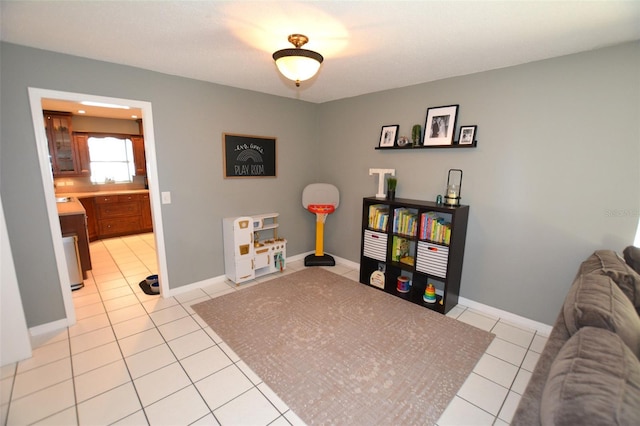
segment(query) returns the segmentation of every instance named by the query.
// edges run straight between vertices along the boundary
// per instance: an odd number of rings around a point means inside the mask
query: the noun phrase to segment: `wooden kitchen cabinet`
[[[133,147],[134,163],[135,164],[136,176],[147,176],[146,165],[146,161],[144,143],[144,138],[141,136],[131,136],[132,143]]]
[[[89,241],[93,241],[99,238],[98,237],[96,218],[96,213],[94,197],[90,197],[86,198],[79,198],[79,200],[83,206],[85,210],[87,225],[87,229]]]
[[[92,269],[89,247],[89,241],[85,214],[76,214],[59,216],[60,224],[63,237],[76,234],[77,238],[78,249],[82,272],[83,279],[87,279],[87,271]]]
[[[44,123],[49,147],[50,159],[53,175],[56,177],[66,176],[70,177],[83,176],[90,176],[90,167],[87,140],[86,135],[78,134],[78,137],[72,133],[72,127],[71,114],[59,112],[45,111],[44,116]]]
[[[63,175],[75,175],[76,171],[76,157],[72,139],[71,126],[71,114],[67,113],[58,113],[46,111],[44,114],[44,122],[49,148],[51,165],[54,176]]]
[[[153,230],[152,215],[151,211],[150,200],[149,194],[140,194],[140,202],[142,219],[142,223],[143,231],[148,232],[154,231]]]
[[[121,203],[132,202],[140,200],[142,194],[119,194],[121,195],[117,195],[118,204],[119,203]]]
[[[153,228],[149,195],[146,193],[136,193],[134,194],[123,194],[96,196],[94,200],[95,216],[95,228],[96,236],[91,240],[147,232],[152,232]]]
[[[88,134],[75,132],[73,134],[74,148],[76,152],[77,162],[77,170],[78,176],[84,176],[88,177],[91,176],[89,151],[88,144]]]
[[[129,234],[139,233],[142,228],[141,211],[139,201],[139,194],[129,194],[125,195],[119,195],[99,196],[95,198],[97,214],[97,220],[98,232],[101,238]]]
[[[128,216],[115,219],[102,219],[98,221],[99,231],[101,237],[111,237],[139,233],[140,226],[140,218],[137,216]]]

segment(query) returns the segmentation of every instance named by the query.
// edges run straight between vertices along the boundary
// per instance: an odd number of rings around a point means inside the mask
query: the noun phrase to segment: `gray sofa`
[[[583,262],[569,291],[547,342],[512,420],[511,425],[640,425],[640,274],[640,249],[629,247],[623,251],[624,259],[614,251],[604,250],[596,251]]]

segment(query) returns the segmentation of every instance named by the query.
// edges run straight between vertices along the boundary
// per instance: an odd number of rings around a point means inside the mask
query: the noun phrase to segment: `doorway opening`
[[[132,108],[140,111],[139,121],[141,130],[144,135],[144,151],[146,174],[145,184],[148,185],[154,235],[157,254],[158,273],[160,281],[160,293],[168,292],[169,287],[167,269],[166,254],[160,204],[160,193],[158,181],[155,143],[151,102],[91,95],[35,88],[29,88],[29,96],[40,168],[55,257],[62,289],[63,298],[66,312],[67,325],[73,325],[75,321],[75,313],[72,301],[68,270],[63,247],[61,230],[57,208],[49,146],[45,127],[43,123],[43,101],[53,100],[63,102],[85,102],[104,105],[117,105],[126,108]]]

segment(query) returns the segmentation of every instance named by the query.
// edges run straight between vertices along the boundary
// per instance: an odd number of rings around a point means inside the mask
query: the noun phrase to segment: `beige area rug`
[[[368,425],[432,425],[436,422],[486,349],[494,335],[317,267],[297,272],[195,305],[194,309],[206,322],[306,424]]]

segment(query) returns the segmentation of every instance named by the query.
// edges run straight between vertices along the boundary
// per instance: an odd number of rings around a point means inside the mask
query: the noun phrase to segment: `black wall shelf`
[[[451,148],[477,148],[477,141],[475,141],[471,144],[459,144],[455,143],[451,145],[428,145],[426,146],[422,145],[417,147],[409,146],[399,147],[401,146],[385,147],[375,147],[376,150],[411,150],[428,149]]]

